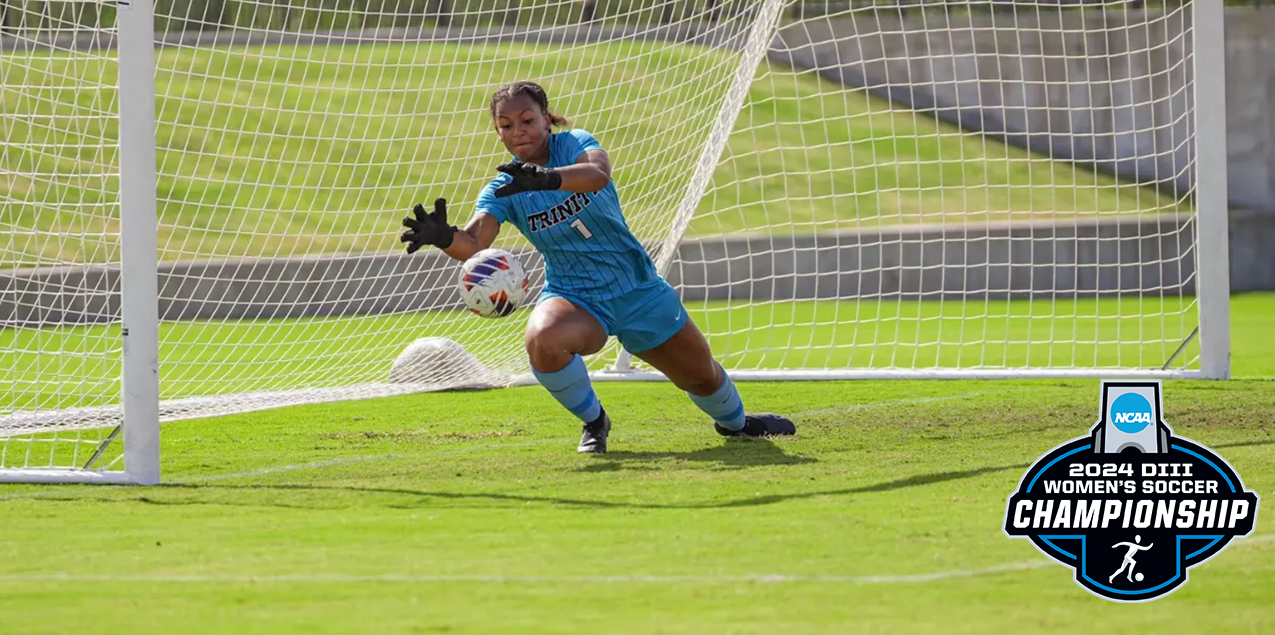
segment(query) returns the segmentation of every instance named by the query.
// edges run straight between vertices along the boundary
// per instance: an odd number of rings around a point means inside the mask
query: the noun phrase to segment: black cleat
[[[607,439],[612,426],[608,415],[604,411],[599,421],[584,425],[581,440],[577,450],[580,453],[605,453],[607,449]]]
[[[735,436],[761,437],[770,436],[783,436],[795,434],[796,430],[795,426],[791,420],[776,414],[765,413],[763,414],[749,414],[745,416],[745,425],[741,430],[735,431],[724,428],[715,422],[714,425],[715,429],[720,435],[728,437]]]

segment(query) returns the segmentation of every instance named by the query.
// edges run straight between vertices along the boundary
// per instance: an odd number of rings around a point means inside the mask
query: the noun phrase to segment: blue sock
[[[533,372],[540,384],[546,388],[556,400],[574,415],[586,423],[591,423],[601,416],[601,405],[592,387],[586,365],[577,353],[565,367],[555,372],[542,372],[532,368]]]
[[[691,393],[687,393],[691,400],[704,412],[720,425],[729,430],[737,431],[743,428],[745,424],[745,410],[738,392],[733,382],[725,370],[721,369],[723,382],[719,389],[711,395],[705,397],[697,396]]]

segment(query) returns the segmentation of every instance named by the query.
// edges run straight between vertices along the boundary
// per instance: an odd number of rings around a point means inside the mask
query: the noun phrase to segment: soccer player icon
[[[1111,548],[1125,546],[1129,549],[1124,556],[1123,561],[1119,569],[1114,572],[1109,578],[1109,584],[1113,581],[1116,576],[1125,571],[1127,566],[1127,578],[1130,582],[1134,582],[1134,569],[1136,562],[1133,557],[1136,552],[1150,549],[1154,543],[1144,546],[1140,545],[1140,536],[1135,534],[1135,539],[1133,543],[1125,541],[1114,544]],[[1138,573],[1138,580],[1142,580],[1142,575]]]
[[[705,337],[688,315],[676,290],[664,280],[642,242],[631,232],[622,212],[608,154],[593,135],[582,129],[552,130],[569,126],[567,120],[549,109],[548,94],[537,84],[523,80],[502,86],[492,97],[489,108],[492,128],[513,159],[495,168],[497,174],[478,195],[473,219],[462,229],[448,223],[446,199],[437,199],[433,214],[417,203],[401,237],[409,254],[430,245],[461,261],[492,245],[504,223],[516,227],[544,259],[545,284],[527,324],[524,342],[533,374],[555,399],[584,425],[578,452],[605,453],[611,421],[596,395],[583,357],[600,352],[612,334],[632,354],[661,372],[713,421],[716,431],[723,436],[758,437],[795,434],[795,424],[781,415],[747,411],[731,378],[714,357]]]

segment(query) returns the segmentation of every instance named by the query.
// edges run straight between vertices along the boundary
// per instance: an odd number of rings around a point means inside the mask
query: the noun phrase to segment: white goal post
[[[1228,378],[1230,371],[1224,12],[1221,3],[1196,0],[1132,9],[1124,1],[486,0],[303,0],[286,5],[260,0],[29,1],[5,4],[0,29],[0,482],[158,483],[160,423],[307,403],[531,383],[521,336],[526,309],[504,320],[483,320],[463,311],[454,287],[459,264],[436,252],[405,255],[396,239],[410,205],[443,196],[461,225],[505,152],[491,130],[487,100],[502,82],[531,78],[547,87],[552,107],[598,138],[611,156],[626,217],[734,377],[743,380],[1101,377]],[[599,381],[663,379],[612,342],[589,363]],[[495,245],[521,255],[538,293],[544,268],[521,237],[507,227]]]

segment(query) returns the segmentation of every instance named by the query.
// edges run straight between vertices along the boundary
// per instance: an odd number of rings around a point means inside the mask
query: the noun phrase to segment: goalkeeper
[[[649,255],[629,229],[622,214],[608,156],[592,135],[580,129],[552,132],[552,126],[565,127],[569,122],[549,110],[547,93],[536,83],[521,81],[502,86],[493,96],[489,106],[496,133],[515,160],[495,168],[500,174],[480,192],[474,217],[463,230],[447,224],[446,200],[438,199],[431,214],[418,203],[402,237],[410,254],[429,244],[462,261],[493,244],[502,223],[512,223],[544,257],[546,283],[526,327],[525,344],[535,378],[568,410],[585,423],[578,452],[605,453],[611,422],[594,392],[583,357],[601,351],[609,335],[615,335],[627,350],[663,373],[715,422],[715,429],[724,436],[792,435],[796,428],[790,420],[773,414],[747,414],[734,383],[714,358],[705,338],[688,316],[675,290],[659,276]]]

